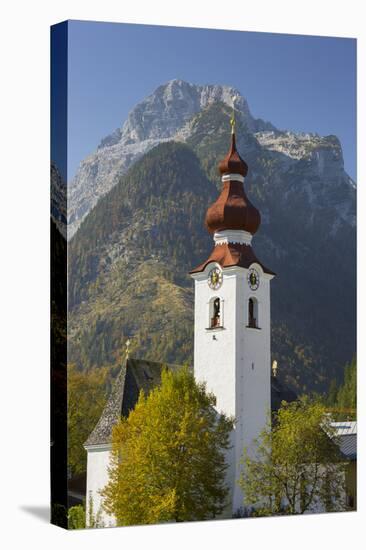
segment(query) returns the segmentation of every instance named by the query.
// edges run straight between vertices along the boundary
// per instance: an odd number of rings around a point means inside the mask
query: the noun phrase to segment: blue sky
[[[336,134],[342,142],[346,170],[355,180],[356,176],[356,41],[352,39],[315,37],[234,31],[227,31],[139,25],[71,21],[69,25],[69,95],[68,99],[69,117],[68,180],[72,178],[81,160],[94,151],[101,139],[123,123],[131,109],[159,85],[175,77],[197,84],[226,84],[238,88],[247,101],[253,115],[269,121],[277,127],[294,131],[316,132],[321,135]]]

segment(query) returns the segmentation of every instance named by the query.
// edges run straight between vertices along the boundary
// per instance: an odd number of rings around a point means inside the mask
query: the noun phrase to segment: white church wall
[[[95,517],[98,515],[104,527],[115,526],[115,518],[105,513],[102,509],[102,499],[100,492],[108,482],[108,468],[110,464],[111,452],[111,445],[96,446],[96,445],[87,447],[87,479],[86,502],[86,514],[87,522],[89,521],[90,507],[90,497],[93,502],[93,512]]]
[[[230,274],[225,271],[225,279],[221,287],[217,290],[211,289],[207,283],[208,273],[219,264],[209,263],[204,272],[194,275],[195,283],[195,310],[194,365],[194,373],[197,381],[206,383],[207,390],[213,393],[216,397],[216,408],[219,413],[223,413],[228,416],[235,417],[235,385],[236,351],[235,333],[236,317],[235,313],[236,301],[236,276],[234,271]],[[230,490],[229,496],[230,508],[225,515],[231,515],[231,504],[233,496],[233,491],[235,472],[235,435],[231,434],[231,444],[233,448],[228,451],[227,460],[229,467],[227,471],[227,483]],[[222,327],[210,329],[209,321],[210,301],[215,297],[219,297],[222,304]]]
[[[229,415],[235,415],[235,305],[236,285],[235,274],[225,273],[225,280],[220,289],[214,290],[207,285],[208,272],[217,264],[211,263],[204,272],[194,276],[196,280],[195,289],[195,329],[194,362],[195,376],[198,381],[206,381],[208,390],[213,392],[217,399],[217,410]],[[210,300],[215,297],[219,297],[222,303],[222,327],[209,329],[209,308]]]
[[[270,280],[272,276],[265,274],[259,264],[253,264],[260,277],[259,287],[255,291],[250,289],[247,279],[248,269],[239,267],[225,268],[223,272],[223,285],[217,290],[212,290],[207,283],[209,271],[218,264],[210,263],[202,273],[194,274],[195,284],[195,327],[194,372],[197,380],[206,382],[208,390],[213,392],[217,399],[217,410],[235,418],[236,422],[232,435],[232,449],[228,452],[227,459],[228,465],[227,480],[230,490],[231,512],[235,514],[243,505],[243,495],[237,483],[241,468],[240,463],[244,447],[248,447],[254,452],[253,442],[265,425],[270,408],[270,378],[271,374],[270,339]],[[209,304],[213,297],[219,297],[223,305],[222,328],[209,329]],[[258,302],[258,328],[248,328],[248,300],[252,295]]]
[[[270,400],[271,357],[270,346],[270,280],[272,276],[265,274],[259,264],[253,264],[259,275],[260,285],[255,291],[250,288],[247,279],[249,270],[241,269],[237,276],[237,306],[236,383],[236,443],[235,447],[236,481],[234,486],[233,513],[242,507],[244,496],[237,482],[243,465],[240,464],[245,446],[252,457],[256,448],[254,442],[266,424],[271,405]],[[249,328],[248,323],[248,303],[250,298],[254,298],[257,302],[258,316],[258,328]]]

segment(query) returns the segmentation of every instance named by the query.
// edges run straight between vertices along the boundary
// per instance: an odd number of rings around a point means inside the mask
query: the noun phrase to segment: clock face
[[[260,279],[259,278],[259,274],[256,269],[252,268],[251,268],[248,273],[247,278],[249,286],[251,289],[252,290],[257,290],[259,286]]]
[[[216,290],[221,287],[223,280],[222,273],[220,269],[216,267],[209,272],[208,279],[208,284],[211,289]]]

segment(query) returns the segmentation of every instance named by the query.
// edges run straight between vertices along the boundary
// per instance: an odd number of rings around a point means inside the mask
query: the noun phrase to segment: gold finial
[[[231,133],[234,134],[235,134],[235,126],[236,122],[235,117],[235,102],[237,98],[237,96],[233,96],[232,99],[232,115],[230,120],[231,128]]]
[[[127,339],[125,346],[126,348],[126,359],[130,358],[129,357],[130,349],[129,350],[131,343],[130,339]]]
[[[274,360],[272,364],[272,372],[274,377],[278,376],[277,375],[278,368],[278,364],[276,360]]]

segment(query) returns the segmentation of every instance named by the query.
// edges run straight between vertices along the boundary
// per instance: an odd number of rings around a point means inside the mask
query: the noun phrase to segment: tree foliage
[[[327,406],[333,413],[336,416],[355,418],[356,417],[357,395],[357,364],[355,356],[351,362],[345,366],[343,382],[338,386],[336,380],[333,379],[330,385],[327,397],[325,401]]]
[[[290,403],[283,402],[272,425],[270,420],[257,441],[256,455],[252,457],[245,449],[243,457],[243,469],[239,483],[244,493],[245,506],[255,506],[257,515],[290,514],[301,514],[313,508],[317,503],[321,503],[327,511],[345,510],[344,481],[344,471],[345,465],[341,458],[334,429],[331,424],[331,418],[325,414],[325,409],[318,401],[312,402],[306,399]]]
[[[67,410],[68,420],[68,465],[71,471],[72,475],[80,474],[86,471],[86,453],[83,445],[97,422],[100,416],[106,401],[106,389],[107,369],[94,369],[89,371],[83,372],[78,371],[74,364],[68,365],[68,406]]]
[[[89,495],[88,510],[88,514],[86,520],[86,526],[89,528],[101,528],[105,526],[102,517],[102,511],[100,507],[98,509],[95,513],[94,508],[94,502],[91,494]]]
[[[227,466],[225,462],[225,450],[229,445],[229,435],[233,425],[231,419],[218,415],[214,409],[215,397],[206,393],[204,385],[196,383],[192,373],[184,367],[175,372],[165,369],[162,374],[161,386],[155,387],[147,397],[141,392],[135,408],[128,417],[121,420],[115,427],[113,432],[112,457],[109,482],[103,492],[105,510],[116,517],[118,525],[151,524],[160,522],[202,520],[214,517],[222,511],[226,503],[227,490],[224,479]]]
[[[71,507],[68,511],[68,528],[71,529],[82,529],[86,527],[86,516],[84,507],[81,505]]]

